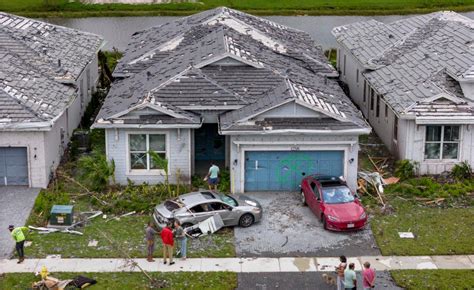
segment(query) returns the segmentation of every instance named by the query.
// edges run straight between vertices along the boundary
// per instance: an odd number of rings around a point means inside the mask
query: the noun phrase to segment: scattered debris
[[[398,232],[400,238],[407,238],[411,239],[415,238],[414,234],[411,232]]]
[[[288,240],[289,242],[288,236],[284,237],[286,238],[285,242],[280,246],[283,247],[288,243]]]
[[[83,233],[78,231],[71,230],[67,228],[63,229],[63,230],[55,228],[37,227],[32,226],[28,226],[30,229],[39,231],[39,234],[47,234],[57,232],[73,234],[79,235],[83,235]]]
[[[89,247],[97,247],[98,243],[98,241],[94,239],[94,240],[89,241],[88,246]]]
[[[136,213],[136,211],[131,211],[133,212],[129,212],[125,214],[115,217],[111,218],[105,221],[108,222],[112,220],[120,220],[120,218],[132,215]]]
[[[215,232],[221,229],[224,225],[223,221],[219,214],[217,214],[197,224],[187,228],[186,229],[187,234],[194,238],[205,235],[214,233]]]
[[[25,247],[30,247],[32,245],[32,241],[25,241],[24,246]]]
[[[390,178],[383,179],[384,184],[388,185],[389,184],[394,184],[399,182],[400,178],[396,177],[388,177]]]
[[[384,180],[379,172],[375,172],[371,173],[363,171],[358,173],[359,180],[358,178],[358,191],[365,194],[372,195],[368,185],[370,185],[373,193],[374,191],[377,195],[377,197],[384,209],[386,205],[383,195],[384,190],[383,187],[385,185]]]

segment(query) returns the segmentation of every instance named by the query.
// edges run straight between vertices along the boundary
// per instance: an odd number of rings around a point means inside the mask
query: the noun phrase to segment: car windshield
[[[354,201],[354,197],[350,190],[350,189],[345,186],[340,186],[336,187],[324,187],[322,188],[324,201],[325,203],[330,204],[346,203]]]
[[[238,205],[236,200],[233,198],[227,195],[220,195],[220,199],[225,203],[229,205],[234,207]]]
[[[177,200],[166,200],[164,203],[165,208],[171,212],[172,211],[178,209],[182,207],[182,204]]]

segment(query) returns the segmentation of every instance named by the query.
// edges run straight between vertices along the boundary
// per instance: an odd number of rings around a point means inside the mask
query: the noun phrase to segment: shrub
[[[115,167],[114,161],[109,162],[104,154],[97,151],[93,151],[91,155],[84,156],[79,159],[78,164],[78,176],[80,181],[87,186],[90,190],[97,191],[102,191],[106,188],[108,184],[110,179],[114,177]]]
[[[471,178],[472,176],[472,169],[468,162],[466,161],[463,162],[458,164],[457,164],[452,168],[451,172],[451,176],[456,179],[458,180]]]
[[[406,180],[411,178],[414,177],[415,173],[415,169],[416,163],[406,159],[402,160],[400,160],[396,162],[395,176],[399,177],[402,180]]]
[[[28,223],[39,224],[46,222],[50,217],[50,212],[53,205],[66,205],[70,203],[70,197],[68,193],[62,192],[49,192],[46,190],[41,190],[36,199],[33,207],[33,211],[36,216],[36,219],[30,219]]]

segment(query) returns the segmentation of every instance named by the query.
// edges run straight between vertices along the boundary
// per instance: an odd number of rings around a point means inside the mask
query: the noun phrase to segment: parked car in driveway
[[[247,227],[258,221],[262,218],[262,208],[259,202],[245,195],[230,195],[208,191],[201,191],[184,194],[174,199],[168,200],[156,206],[153,214],[154,222],[158,227],[163,228],[167,222],[176,219],[180,221],[183,227],[188,227],[196,224],[216,214],[219,214],[225,226],[236,226]]]
[[[335,176],[312,175],[304,178],[301,183],[301,196],[303,204],[308,205],[311,210],[321,221],[325,229],[339,231],[359,229],[365,226],[367,219],[367,215],[356,194],[350,190],[342,178]]]

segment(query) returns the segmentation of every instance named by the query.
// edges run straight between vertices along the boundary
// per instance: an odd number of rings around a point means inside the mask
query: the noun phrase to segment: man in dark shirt
[[[147,261],[149,262],[154,262],[153,255],[155,244],[155,236],[158,232],[154,229],[153,224],[152,222],[149,222],[147,227],[145,231],[146,233],[147,253]]]

